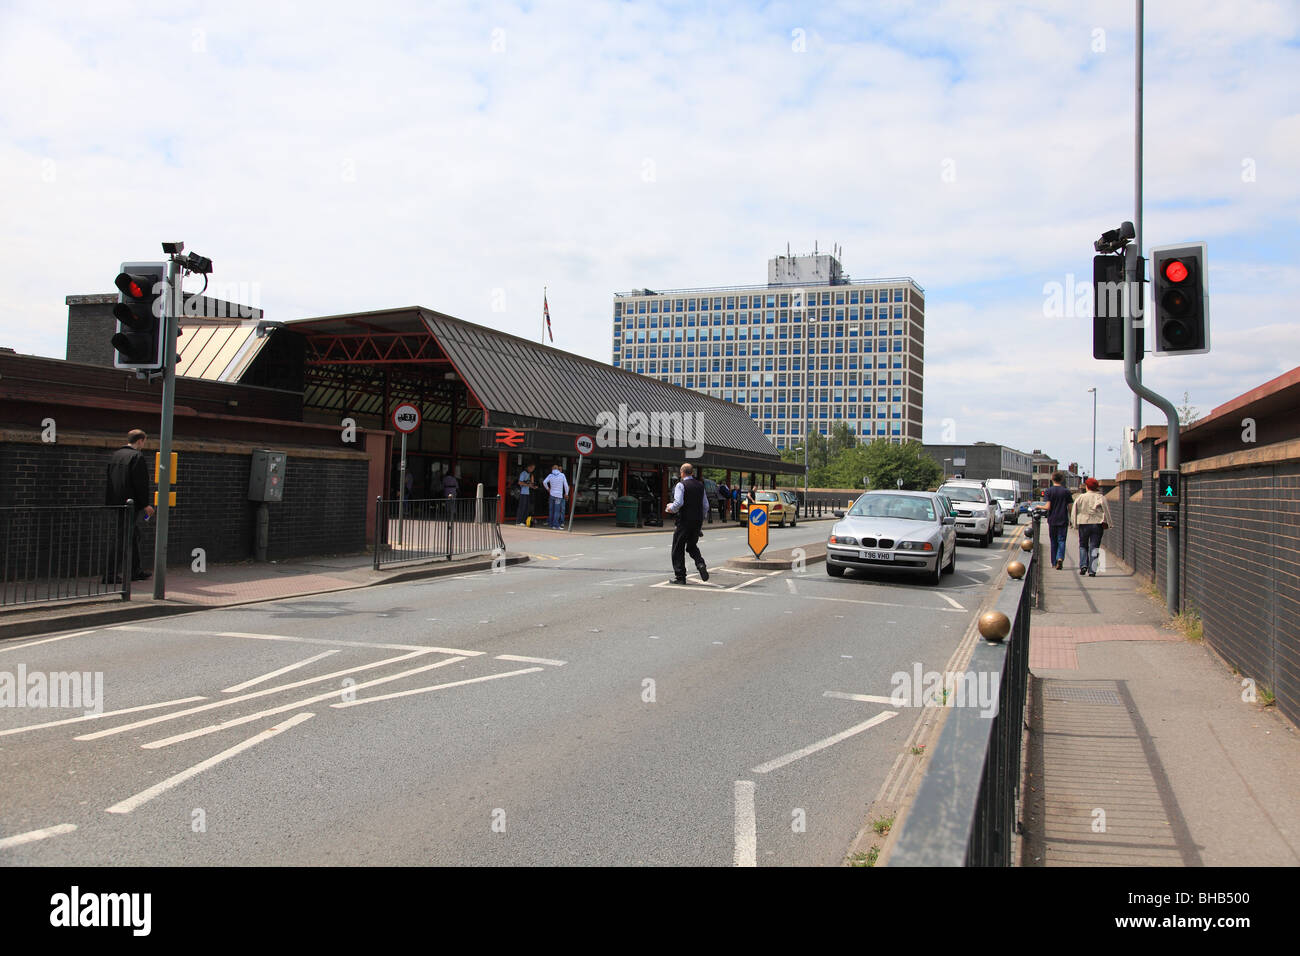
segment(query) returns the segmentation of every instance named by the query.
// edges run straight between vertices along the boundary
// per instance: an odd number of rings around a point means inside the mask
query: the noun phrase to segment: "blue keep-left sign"
[[[756,559],[760,558],[768,543],[768,504],[750,503],[748,507],[748,543]]]

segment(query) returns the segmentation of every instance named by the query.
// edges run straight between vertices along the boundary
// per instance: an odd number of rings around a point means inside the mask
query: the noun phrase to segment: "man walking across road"
[[[143,430],[135,429],[128,433],[126,445],[113,453],[107,468],[105,504],[123,506],[129,499],[133,501],[134,513],[131,517],[134,523],[131,580],[145,580],[152,575],[143,569],[141,557],[141,538],[144,522],[151,518],[155,510],[148,502],[149,481],[146,457],[142,451],[147,437]],[[114,549],[114,556],[109,569],[116,568],[117,549]],[[104,577],[116,577],[116,573],[111,570]]]
[[[543,485],[547,488],[549,495],[549,517],[548,526],[557,530],[564,530],[564,504],[569,492],[569,485],[566,478],[558,464],[554,464],[551,472],[543,481]]]
[[[1103,533],[1109,526],[1109,514],[1106,499],[1099,492],[1099,482],[1092,476],[1085,480],[1086,491],[1074,502],[1070,515],[1070,524],[1078,530],[1080,574],[1096,575],[1101,542]]]
[[[536,465],[530,462],[524,471],[520,473],[518,480],[519,500],[516,525],[524,525],[533,512],[531,506],[532,499],[531,490],[535,485],[533,475]]]
[[[717,489],[718,493],[719,517],[724,524],[728,519],[728,512],[731,501],[731,490],[724,480],[718,483]]]
[[[681,480],[674,487],[673,500],[667,507],[667,511],[676,515],[676,525],[672,542],[671,557],[676,584],[686,584],[685,555],[689,553],[696,566],[702,581],[709,580],[709,573],[703,557],[698,548],[698,541],[702,533],[702,526],[708,505],[704,484],[694,476],[693,466],[687,462],[680,467]]]
[[[1074,500],[1068,489],[1064,487],[1064,472],[1058,471],[1052,475],[1052,484],[1045,493],[1045,498],[1049,505],[1047,520],[1049,532],[1051,563],[1057,570],[1062,570],[1066,547],[1067,530],[1071,523],[1071,508]]]

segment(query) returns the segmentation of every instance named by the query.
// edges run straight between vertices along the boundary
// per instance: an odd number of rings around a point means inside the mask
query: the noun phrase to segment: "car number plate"
[[[864,560],[892,561],[894,555],[890,552],[866,550],[862,550],[861,555]]]

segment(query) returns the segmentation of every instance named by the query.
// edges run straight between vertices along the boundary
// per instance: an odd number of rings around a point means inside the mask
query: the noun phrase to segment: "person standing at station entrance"
[[[149,479],[146,455],[142,452],[148,435],[143,430],[134,429],[127,435],[127,444],[112,454],[107,469],[105,504],[121,506],[132,499],[134,511],[132,518],[134,525],[131,576],[132,580],[145,580],[152,574],[143,569],[141,554],[141,537],[144,523],[152,517],[156,510],[149,502]],[[109,571],[105,575],[106,580],[120,576],[116,566],[117,550],[115,548]]]
[[[558,464],[553,464],[551,473],[542,481],[549,494],[549,515],[548,526],[553,529],[563,530],[564,524],[564,504],[569,492],[569,485],[565,476]]]
[[[524,525],[533,512],[531,506],[531,489],[536,486],[533,475],[536,465],[530,462],[519,475],[518,482],[519,500],[516,525]]]
[[[667,507],[667,511],[676,515],[676,525],[672,542],[671,557],[674,573],[674,583],[686,585],[685,554],[689,553],[696,566],[702,581],[708,581],[709,573],[704,559],[698,548],[698,541],[702,533],[702,526],[708,505],[704,484],[694,476],[693,466],[687,462],[680,467],[681,480],[674,487],[673,500]]]

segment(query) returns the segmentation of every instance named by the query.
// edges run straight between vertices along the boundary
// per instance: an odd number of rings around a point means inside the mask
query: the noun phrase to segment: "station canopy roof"
[[[321,317],[284,323],[283,328],[303,336],[306,344],[306,406],[321,408],[344,408],[343,387],[352,387],[346,406],[356,411],[364,399],[359,371],[383,369],[396,375],[388,381],[390,402],[402,396],[415,397],[446,386],[449,374],[464,384],[471,406],[457,417],[462,424],[595,434],[602,422],[639,412],[646,417],[676,412],[678,421],[702,422],[704,453],[697,465],[785,473],[802,472],[802,466],[785,463],[758,424],[742,406],[421,307],[406,308]],[[661,449],[620,448],[617,457],[668,461],[680,459],[680,453]],[[449,420],[446,402],[440,409],[429,408],[431,420]],[[380,412],[382,401],[371,391],[369,402]],[[347,369],[347,384],[338,374]]]

